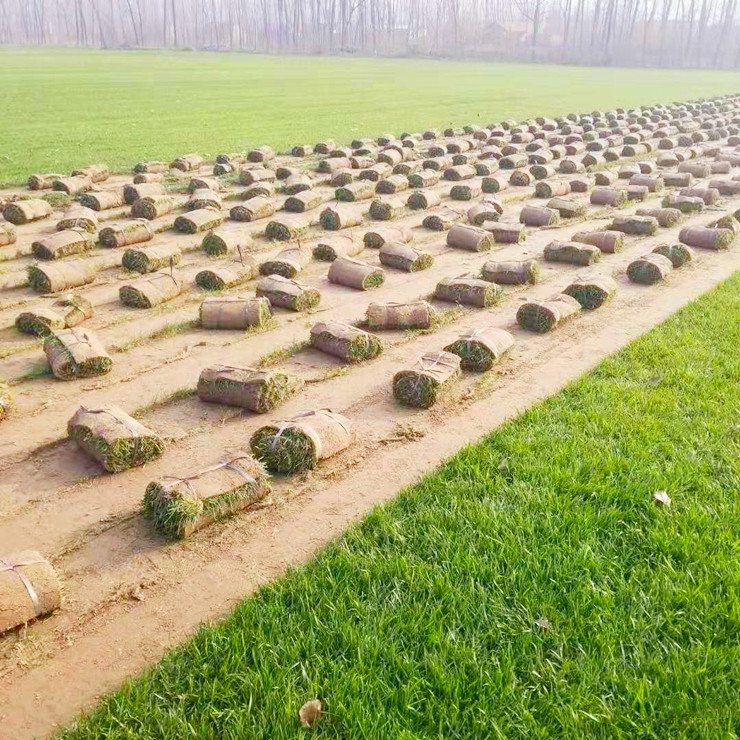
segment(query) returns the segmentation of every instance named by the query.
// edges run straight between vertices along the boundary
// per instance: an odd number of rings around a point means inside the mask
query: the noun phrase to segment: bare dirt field
[[[635,285],[625,274],[628,265],[660,244],[677,243],[682,228],[703,225],[740,209],[740,193],[727,195],[650,236],[626,236],[624,248],[588,267],[544,261],[543,249],[553,241],[568,241],[576,232],[605,229],[613,218],[660,205],[664,197],[680,188],[660,188],[618,209],[590,204],[596,172],[617,172],[626,163],[642,162],[642,172],[676,173],[681,164],[657,159],[668,152],[695,163],[729,162],[730,173],[693,177],[696,188],[718,179],[739,185],[740,147],[731,129],[739,117],[734,99],[726,112],[704,111],[702,121],[713,121],[713,139],[700,135],[686,146],[672,117],[632,125],[652,150],[611,162],[600,160],[588,171],[564,174],[561,160],[580,162],[586,151],[553,159],[548,181],[580,181],[586,189],[563,196],[585,207],[584,215],[561,219],[557,225],[527,228],[524,242],[496,245],[493,252],[469,252],[447,246],[445,233],[421,226],[428,214],[443,211],[461,221],[474,203],[493,196],[504,209],[499,221],[517,223],[523,206],[543,206],[550,200],[534,197],[535,180],[466,202],[449,199],[452,182],[443,179],[423,191],[440,194],[441,204],[429,210],[405,211],[390,222],[373,221],[367,213],[370,200],[344,206],[363,215],[361,225],[344,231],[361,240],[367,230],[388,226],[406,228],[414,246],[434,256],[431,268],[411,273],[386,268],[382,287],[360,292],[327,281],[329,263],[312,260],[296,279],[321,291],[320,307],[304,314],[276,308],[274,322],[264,331],[209,331],[198,326],[199,306],[206,294],[193,283],[196,273],[217,262],[201,250],[203,234],[183,235],[171,227],[187,200],[184,187],[193,176],[212,176],[213,162],[168,178],[179,208],[151,222],[156,237],[140,247],[176,244],[184,253],[174,272],[188,287],[179,296],[150,310],[127,308],[119,302],[119,287],[133,276],[121,267],[122,249],[95,248],[79,258],[96,266],[95,281],[74,291],[91,301],[96,313],[83,325],[98,336],[113,358],[113,371],[99,377],[63,382],[47,372],[40,340],[19,333],[13,324],[20,311],[51,305],[57,296],[35,295],[25,283],[33,241],[53,233],[61,213],[17,227],[17,242],[0,248],[0,378],[10,384],[14,401],[8,418],[0,423],[0,555],[33,548],[50,559],[64,583],[64,604],[54,614],[0,638],[0,739],[46,734],[186,637],[204,620],[213,619],[290,565],[304,560],[372,506],[392,496],[450,454],[551,393],[740,268],[738,251],[696,249],[694,259],[654,286]],[[272,494],[250,510],[206,528],[188,540],[173,542],[155,534],[141,515],[141,498],[148,482],[162,475],[188,475],[248,449],[251,434],[267,421],[326,406],[345,415],[352,423],[355,443],[308,474],[274,478]],[[490,326],[509,330],[516,340],[512,352],[486,375],[468,373],[430,410],[408,409],[394,402],[391,381],[395,372],[412,365],[425,352],[442,349],[466,330]],[[106,474],[66,437],[66,423],[79,407],[120,406],[168,441],[164,456],[154,462],[116,475]],[[350,366],[304,345],[316,321],[359,322],[369,304],[429,299],[445,318],[433,331],[379,331],[385,350],[378,359]],[[305,380],[303,390],[267,417],[200,401],[193,392],[202,368],[221,362],[279,369]],[[542,335],[522,330],[515,320],[520,304],[558,294],[576,279],[596,274],[612,276],[619,287],[612,301]],[[505,287],[502,302],[488,309],[447,303],[428,298],[441,278],[479,274],[484,262],[535,259],[543,270],[538,284]],[[324,206],[337,204],[329,175],[314,173],[318,158],[281,155],[268,161],[269,168],[296,167],[310,174],[322,204],[306,213],[312,224],[299,242],[307,249],[327,234],[317,221]],[[265,225],[280,216],[286,199],[276,182],[276,215],[247,223],[226,219],[220,232],[255,239],[248,253],[262,263],[287,246],[264,237]],[[428,148],[468,141],[470,162],[478,160],[489,139],[525,151],[510,130],[477,138],[459,132],[433,140],[411,139],[408,162],[422,160]],[[241,201],[227,198],[247,189],[228,176],[220,178],[224,214]],[[128,207],[99,212],[101,223],[130,219]],[[131,176],[113,175],[95,188],[116,190],[131,182]],[[226,290],[225,295],[253,295],[254,282]],[[356,258],[379,266],[377,250],[366,248]],[[32,193],[17,189],[0,192],[0,200]],[[411,189],[394,196],[377,194],[377,199],[407,198]],[[672,149],[657,148],[661,139],[676,140]],[[501,169],[495,175],[508,181],[512,171]],[[575,142],[586,133],[574,124]],[[631,180],[622,178],[613,187],[626,187]],[[482,183],[479,174],[464,183]]]

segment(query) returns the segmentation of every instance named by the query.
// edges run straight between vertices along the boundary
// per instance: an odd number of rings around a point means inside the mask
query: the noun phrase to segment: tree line
[[[740,21],[736,0],[0,0],[0,44],[59,45],[106,48],[167,48],[277,53],[352,54],[387,56],[419,56],[631,66],[701,67],[734,69],[740,67]]]

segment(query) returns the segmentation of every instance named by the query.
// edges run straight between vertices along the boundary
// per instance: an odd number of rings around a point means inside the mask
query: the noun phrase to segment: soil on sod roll
[[[502,290],[498,285],[480,279],[469,277],[458,277],[456,278],[444,278],[437,283],[434,293],[435,298],[445,301],[476,306],[484,308],[494,305],[499,301],[502,295]]]
[[[600,307],[610,300],[616,292],[617,288],[616,282],[612,277],[604,275],[597,275],[579,279],[569,285],[563,292],[577,300],[583,309],[592,310]]]
[[[242,453],[227,461],[185,477],[165,476],[152,482],[147,486],[142,503],[143,514],[156,530],[167,536],[175,538],[185,538],[208,525],[245,509],[264,498],[270,491],[269,478],[262,465],[249,455]]]
[[[375,358],[381,354],[383,349],[381,339],[361,329],[342,322],[332,321],[315,323],[310,332],[310,345],[318,350],[352,363],[364,361]]]
[[[385,266],[390,267],[408,272],[415,272],[430,268],[434,260],[433,255],[407,244],[397,243],[389,243],[382,246],[379,251],[379,258],[381,263]]]
[[[116,473],[147,463],[160,457],[165,449],[164,441],[155,433],[137,421],[117,406],[106,406],[90,409],[81,406],[67,424],[68,436],[87,454],[102,465],[107,472]]]
[[[39,553],[33,550],[24,550],[19,552],[9,553],[0,550],[0,636],[9,630],[28,624],[33,620],[51,613],[61,605],[62,599],[61,583],[53,566]]]
[[[198,286],[205,290],[214,291],[223,290],[240,285],[253,279],[257,273],[257,267],[255,259],[248,256],[242,261],[235,261],[228,264],[208,268],[199,272],[196,276],[195,281]]]
[[[313,248],[313,257],[318,260],[331,262],[340,257],[354,257],[363,251],[364,245],[353,235],[348,235],[340,234],[322,238],[317,242]]]
[[[112,368],[112,360],[101,343],[93,333],[83,328],[72,328],[52,331],[45,336],[43,349],[52,372],[56,378],[66,380],[99,376],[108,373]]]
[[[149,277],[138,280],[133,283],[122,286],[119,290],[119,296],[123,305],[130,307],[148,309],[174,298],[182,292],[183,282],[173,275],[165,273],[158,273]]]
[[[661,281],[670,274],[673,268],[672,262],[669,258],[658,253],[651,253],[631,262],[628,266],[627,271],[627,275],[632,282],[645,285],[653,285]]]
[[[108,247],[115,248],[127,246],[152,240],[154,237],[154,232],[147,220],[140,219],[133,222],[129,222],[122,224],[113,224],[104,227],[99,231],[98,238],[101,245]]]
[[[93,186],[92,179],[82,176],[76,176],[74,177],[65,177],[55,180],[53,184],[53,191],[62,192],[70,196],[75,196],[88,190]]]
[[[526,239],[526,233],[524,224],[505,223],[486,221],[481,227],[492,235],[496,244],[513,244],[521,242]]]
[[[482,186],[478,183],[469,183],[467,184],[460,184],[453,186],[450,190],[450,198],[455,201],[471,201],[482,193]]]
[[[266,276],[271,275],[280,275],[289,278],[294,278],[310,261],[311,257],[311,253],[306,249],[300,246],[286,248],[282,250],[272,259],[262,263],[259,267],[259,273]]]
[[[525,206],[521,209],[519,220],[522,225],[538,227],[542,226],[557,225],[560,221],[560,216],[557,210],[548,208],[543,206]]]
[[[53,293],[78,287],[91,283],[95,277],[94,266],[83,261],[62,262],[31,265],[28,269],[28,281],[31,288],[37,293]]]
[[[255,327],[265,327],[273,316],[272,310],[269,300],[265,297],[250,297],[226,296],[205,299],[201,304],[199,313],[201,326],[206,329],[223,330],[245,330]]]
[[[623,248],[625,238],[624,234],[618,231],[606,231],[589,231],[577,232],[571,237],[571,241],[592,245],[596,247],[603,253],[611,254],[621,252]]]
[[[686,227],[679,232],[679,240],[681,243],[691,247],[714,250],[725,250],[729,248],[736,236],[734,231],[729,229],[700,227]]]
[[[560,294],[543,301],[533,301],[525,303],[518,309],[516,317],[518,323],[524,329],[540,333],[545,333],[550,331],[560,324],[576,315],[581,309],[580,303],[573,297],[564,294]]]
[[[587,266],[593,264],[601,259],[601,251],[595,246],[578,242],[563,242],[553,241],[544,248],[543,256],[546,261],[572,264],[582,266]]]
[[[557,196],[563,196],[569,194],[571,191],[570,183],[566,180],[554,180],[550,181],[540,180],[535,184],[535,196],[541,198],[551,198]]]
[[[143,274],[157,271],[180,263],[182,256],[180,248],[174,245],[159,245],[145,249],[127,249],[124,253],[122,259],[122,265],[125,269]]]
[[[437,320],[438,315],[435,309],[426,301],[417,301],[410,303],[400,303],[390,302],[381,304],[371,303],[366,310],[366,320],[368,328],[375,330],[408,329],[418,329],[423,330],[431,328]]]
[[[314,469],[320,460],[328,458],[347,448],[352,440],[352,432],[349,419],[328,409],[321,409],[301,413],[289,419],[276,421],[257,430],[250,440],[250,448],[257,459],[264,463],[268,470],[275,473],[290,474]]]
[[[201,156],[196,153],[189,154],[183,155],[173,161],[170,165],[171,168],[186,172],[199,169],[198,168],[203,164],[204,160]]]
[[[167,195],[164,185],[160,182],[144,183],[132,185],[125,185],[123,191],[125,204],[132,205],[137,201],[141,199],[155,199]]]
[[[557,211],[561,218],[567,219],[580,217],[585,215],[586,211],[586,205],[570,199],[558,197],[553,197],[547,202],[546,207]]]
[[[541,270],[537,260],[532,259],[523,261],[489,261],[484,264],[481,271],[481,279],[491,282],[506,285],[536,284],[540,280]]]
[[[203,402],[217,403],[246,409],[256,413],[267,413],[283,403],[297,392],[303,385],[302,379],[275,371],[263,371],[252,368],[225,364],[205,368],[201,373],[197,387],[198,396]]]
[[[325,230],[335,231],[355,226],[362,224],[363,218],[361,211],[345,207],[337,206],[329,206],[324,209],[320,215],[320,224]]]
[[[439,399],[461,375],[461,359],[458,355],[445,351],[427,353],[419,358],[412,368],[395,373],[393,380],[393,393],[396,400],[403,405],[419,408],[428,408],[435,404]]]
[[[36,199],[27,199],[29,200],[16,201],[8,203],[4,206],[2,211],[4,219],[14,225],[21,225],[50,216],[53,212],[53,208],[46,200]]]
[[[295,195],[306,190],[310,190],[313,186],[313,181],[307,174],[299,174],[291,175],[284,183],[283,190],[286,195]]]
[[[408,179],[404,175],[394,174],[377,182],[375,189],[376,193],[390,195],[405,191],[409,186]]]
[[[346,257],[341,257],[333,261],[328,273],[329,282],[361,290],[366,290],[379,287],[385,282],[385,275],[382,269],[374,267],[362,261]]]
[[[304,285],[294,280],[278,275],[273,275],[259,280],[256,291],[256,296],[267,298],[272,306],[285,308],[295,311],[306,311],[318,306],[321,300],[321,295],[318,290]]]
[[[509,332],[495,327],[488,327],[468,331],[443,349],[448,352],[457,355],[461,361],[461,368],[468,371],[479,372],[487,372],[505,356],[514,344],[514,338]]]
[[[439,172],[429,169],[424,169],[422,170],[408,175],[409,186],[413,188],[420,189],[427,188],[437,184],[440,180],[441,176]]]
[[[662,255],[670,260],[674,269],[679,268],[693,259],[694,255],[693,250],[689,247],[680,243],[673,243],[656,246],[653,250],[653,253]]]
[[[89,251],[95,246],[90,234],[86,231],[74,229],[67,229],[57,232],[32,243],[32,253],[36,258],[46,260],[56,260],[67,256],[79,254]]]

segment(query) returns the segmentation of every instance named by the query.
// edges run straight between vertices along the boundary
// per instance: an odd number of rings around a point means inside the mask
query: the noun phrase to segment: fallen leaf
[[[653,499],[655,504],[659,506],[665,506],[667,507],[671,505],[671,500],[666,491],[658,491],[653,494]]]
[[[322,704],[320,700],[315,699],[305,703],[299,710],[299,718],[303,727],[310,727],[315,724],[322,714]]]
[[[550,621],[545,617],[535,620],[535,625],[540,628],[543,632],[547,632],[550,626]]]

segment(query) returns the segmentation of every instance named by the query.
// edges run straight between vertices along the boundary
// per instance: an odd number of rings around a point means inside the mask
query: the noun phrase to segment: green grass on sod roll
[[[79,426],[73,429],[70,435],[82,448],[95,449],[99,453],[102,464],[106,471],[114,473],[121,472],[161,457],[164,451],[164,443],[160,439],[149,437],[117,439],[111,445],[99,437],[94,436],[87,428]]]
[[[60,733],[63,740],[211,737],[281,740],[300,736],[297,710],[308,699],[321,698],[326,713],[312,734],[325,738],[585,738],[610,737],[695,738],[731,737],[737,724],[738,615],[733,608],[739,588],[736,490],[740,487],[740,455],[735,388],[740,376],[740,273],[560,392],[462,451],[389,504],[379,506],[311,560],[244,600],[227,620],[207,625],[153,668],[102,701],[93,714]],[[672,506],[656,507],[652,494],[666,489]]]
[[[459,339],[447,347],[445,350],[457,355],[461,358],[461,369],[476,372],[485,372],[491,369],[497,360],[492,353],[485,347],[480,344],[463,339]]]

